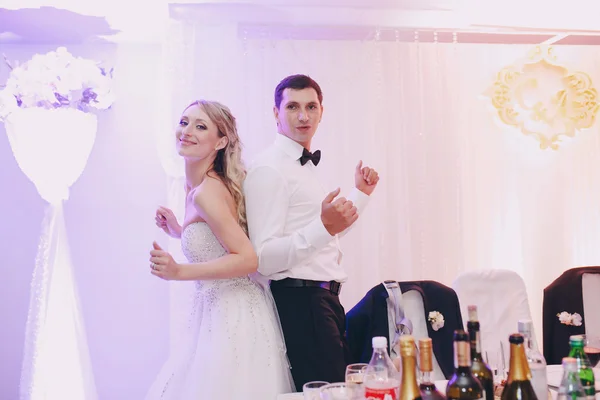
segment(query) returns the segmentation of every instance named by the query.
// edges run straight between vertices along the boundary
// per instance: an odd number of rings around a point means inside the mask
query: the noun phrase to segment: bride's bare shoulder
[[[205,209],[215,203],[220,203],[220,205],[226,204],[230,209],[233,203],[233,199],[227,187],[219,177],[211,176],[209,175],[199,186],[195,188],[193,194],[194,204],[202,209]]]

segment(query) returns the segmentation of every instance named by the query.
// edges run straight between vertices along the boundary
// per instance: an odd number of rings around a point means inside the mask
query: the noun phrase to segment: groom
[[[327,194],[318,180],[321,151],[311,151],[311,141],[322,118],[322,92],[317,82],[305,75],[292,75],[282,80],[275,89],[275,104],[273,109],[278,131],[275,142],[258,157],[249,170],[244,184],[249,234],[259,258],[259,272],[271,280],[271,288],[281,322],[296,389],[301,392],[304,383],[316,380],[343,382],[348,358],[348,348],[345,337],[345,313],[338,297],[342,283],[346,281],[347,275],[340,264],[341,254],[339,239],[356,220],[365,206],[379,179],[377,172],[359,162],[355,171],[355,188],[347,198],[339,197],[339,188]]]

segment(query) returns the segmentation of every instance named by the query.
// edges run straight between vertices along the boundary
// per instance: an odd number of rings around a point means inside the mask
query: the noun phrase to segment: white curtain
[[[64,202],[68,199],[70,186],[78,179],[85,167],[95,140],[97,124],[96,116],[73,109],[54,109],[29,108],[20,109],[9,115],[5,122],[7,133],[12,150],[19,167],[35,185],[41,197],[48,202],[46,209],[31,285],[30,301],[27,322],[20,388],[20,400],[71,399],[95,400],[97,395],[89,355],[83,319],[69,249],[63,211]]]
[[[358,221],[359,226],[343,239],[344,265],[351,276],[340,296],[348,310],[373,286],[385,279],[409,280],[430,279],[449,285],[463,271],[501,267],[519,272],[527,284],[536,331],[541,332],[542,289],[563,271],[574,266],[600,264],[600,170],[595,165],[600,153],[600,137],[597,125],[561,145],[560,150],[541,150],[537,141],[499,122],[483,94],[501,68],[523,58],[532,47],[524,45],[461,44],[459,36],[455,43],[429,43],[382,40],[378,30],[364,40],[298,39],[267,26],[247,28],[230,23],[204,23],[191,26],[186,39],[189,51],[180,60],[194,71],[174,87],[174,97],[185,103],[199,97],[219,100],[230,106],[238,119],[247,160],[273,141],[276,130],[272,114],[274,86],[285,76],[296,73],[309,74],[321,84],[324,94],[324,116],[313,146],[324,150],[320,171],[331,190],[340,184],[346,194],[353,185],[353,170],[359,159],[378,170],[382,178],[367,210]],[[600,86],[600,50],[593,46],[557,46],[555,54],[571,68],[587,72]]]
[[[159,116],[160,120],[155,138],[160,161],[166,176],[167,204],[163,205],[173,210],[181,226],[183,224],[185,205],[185,177],[183,160],[177,153],[175,145],[175,129],[180,115],[186,105],[192,102],[191,93],[186,85],[192,78],[193,65],[181,61],[194,45],[194,40],[189,35],[191,26],[172,20],[167,20],[167,34],[163,43],[163,57],[161,61],[162,69],[160,76],[164,79],[159,83],[158,101],[162,103],[163,112]],[[186,332],[185,328],[193,294],[193,282],[186,282],[170,281],[169,286],[169,320],[169,347],[171,351],[175,351],[177,343],[182,340],[182,335]],[[181,262],[185,260],[179,239],[170,238],[165,235],[168,250],[177,261]]]

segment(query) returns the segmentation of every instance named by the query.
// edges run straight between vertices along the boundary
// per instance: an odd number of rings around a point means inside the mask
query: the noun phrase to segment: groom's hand
[[[335,199],[340,192],[340,189],[338,188],[326,196],[322,203],[322,208],[321,219],[327,231],[333,236],[345,230],[357,220],[358,216],[357,210],[352,202],[342,197]]]
[[[379,178],[377,171],[375,169],[368,167],[362,167],[362,161],[359,161],[355,171],[355,187],[359,190],[367,195],[371,195],[377,185]]]

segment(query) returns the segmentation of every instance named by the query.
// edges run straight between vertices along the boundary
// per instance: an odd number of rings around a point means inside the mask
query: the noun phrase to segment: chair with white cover
[[[509,357],[508,337],[518,330],[518,320],[528,320],[532,319],[525,283],[519,274],[511,270],[495,269],[487,269],[465,272],[459,275],[455,280],[452,285],[458,296],[461,307],[461,312],[465,325],[468,320],[468,305],[477,305],[481,334],[482,354],[491,367],[507,370]],[[535,348],[537,346],[535,328],[532,334]],[[500,359],[499,354],[504,356],[504,360]]]

